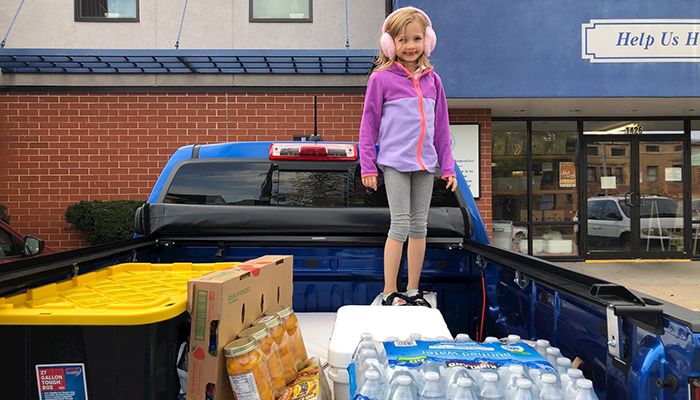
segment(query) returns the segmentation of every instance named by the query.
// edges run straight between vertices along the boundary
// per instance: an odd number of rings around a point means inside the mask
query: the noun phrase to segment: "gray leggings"
[[[385,184],[391,217],[391,224],[388,236],[400,242],[405,242],[407,237],[416,238],[425,238],[427,234],[427,219],[433,187],[434,175],[428,171],[401,172],[393,168],[385,166],[383,168]]]

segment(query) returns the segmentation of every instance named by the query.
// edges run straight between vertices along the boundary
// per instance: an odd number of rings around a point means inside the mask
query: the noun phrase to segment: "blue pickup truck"
[[[175,152],[161,173],[146,204],[136,214],[136,229],[142,236],[121,242],[74,250],[7,264],[0,280],[0,297],[122,262],[195,262],[242,261],[266,254],[290,254],[294,256],[294,309],[298,312],[332,312],[346,304],[369,304],[382,288],[383,246],[390,217],[380,175],[377,192],[363,188],[355,143],[293,142],[285,143],[249,142],[185,146]],[[458,172],[459,190],[454,193],[445,190],[445,184],[437,176],[429,217],[428,245],[422,280],[424,288],[438,293],[438,306],[453,334],[465,332],[477,338],[515,334],[528,339],[543,338],[560,348],[565,357],[579,358],[585,375],[592,380],[600,399],[700,399],[700,316],[695,312],[590,276],[566,270],[539,259],[509,252],[489,245],[485,227],[463,176]],[[87,384],[91,399],[176,399],[178,387],[174,359],[164,371],[157,358],[177,354],[177,340],[153,333],[153,342],[144,348],[143,358],[124,362],[114,355],[98,368],[133,368],[158,378],[158,383],[121,382],[109,378]],[[38,398],[32,378],[33,357],[27,348],[41,348],[37,341],[61,336],[61,326],[40,334],[12,327],[22,343],[6,342],[5,360],[12,360],[12,372],[3,372],[2,390],[12,398]],[[83,329],[84,342],[97,340]],[[406,284],[405,265],[399,279]],[[104,346],[118,346],[108,340]]]

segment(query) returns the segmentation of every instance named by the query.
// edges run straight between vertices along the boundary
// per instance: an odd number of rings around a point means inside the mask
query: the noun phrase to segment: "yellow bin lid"
[[[132,263],[120,264],[93,272],[78,276],[68,280],[39,287],[13,296],[0,298],[0,325],[142,325],[163,321],[174,317],[185,311],[188,291],[188,280],[199,277],[208,273],[237,266],[240,262],[226,263],[180,263],[166,264]]]

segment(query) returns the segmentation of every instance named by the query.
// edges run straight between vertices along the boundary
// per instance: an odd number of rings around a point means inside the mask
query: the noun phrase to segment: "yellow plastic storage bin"
[[[117,265],[0,299],[0,336],[6,345],[2,360],[10,367],[3,375],[2,399],[38,399],[41,388],[38,370],[52,371],[50,376],[63,376],[59,371],[65,371],[66,380],[72,377],[73,386],[66,386],[66,391],[86,394],[88,399],[111,400],[134,400],[177,399],[180,387],[176,366],[178,355],[189,334],[189,316],[186,312],[187,281],[211,272],[236,267],[240,262],[220,263],[186,263],[164,264],[130,263]]]
[[[125,263],[75,277],[69,280],[43,286],[13,296],[0,298],[0,325],[107,325],[118,326],[151,324],[172,318],[184,312],[187,306],[187,281],[211,272],[236,267],[240,262],[227,262],[223,263],[175,263],[171,264]]]

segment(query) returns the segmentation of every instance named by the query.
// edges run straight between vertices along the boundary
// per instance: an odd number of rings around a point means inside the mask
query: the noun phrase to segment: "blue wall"
[[[412,5],[424,10],[431,16],[438,38],[438,45],[431,58],[438,73],[442,76],[448,97],[454,98],[563,97],[700,97],[700,63],[592,63],[581,58],[581,25],[593,19],[700,19],[700,0],[427,0],[393,0],[394,8]]]

